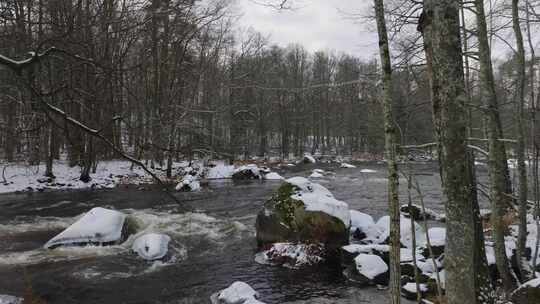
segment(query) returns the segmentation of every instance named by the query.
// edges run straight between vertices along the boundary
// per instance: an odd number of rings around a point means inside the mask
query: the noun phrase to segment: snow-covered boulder
[[[535,304],[539,303],[540,295],[540,278],[537,278],[524,283],[511,294],[511,298],[513,303],[520,304]]]
[[[312,266],[324,261],[325,250],[323,244],[304,244],[282,243],[275,243],[267,250],[256,254],[255,261],[262,264],[278,265],[293,269],[296,269],[308,266]]]
[[[428,229],[428,233],[433,253],[436,258],[440,257],[444,252],[446,240],[446,228],[438,227],[435,227]],[[427,239],[426,244],[422,245],[422,255],[427,258],[431,255],[427,246]]]
[[[377,242],[379,236],[382,232],[373,219],[370,215],[354,210],[350,210],[351,224],[351,233],[356,240],[362,241],[368,243]]]
[[[235,180],[242,180],[261,179],[262,177],[262,171],[258,166],[253,164],[249,164],[249,165],[242,166],[235,169],[232,175],[232,179]]]
[[[234,165],[226,165],[222,163],[218,163],[207,169],[206,176],[207,179],[227,179],[231,178],[235,170]]]
[[[340,167],[343,168],[356,168],[356,166],[351,164],[345,163],[341,163]]]
[[[324,171],[320,170],[316,170],[318,169],[314,170],[313,171],[310,175],[309,177],[312,178],[323,178],[324,176]]]
[[[309,153],[305,153],[302,160],[303,163],[310,164],[310,163],[312,164],[316,163],[316,159],[310,154]]]
[[[363,285],[372,284],[377,284],[386,285],[389,279],[388,266],[380,256],[369,254],[360,253],[354,260],[355,262],[355,267],[346,269],[345,275],[352,281],[359,283]]]
[[[268,180],[284,180],[284,178],[282,176],[275,172],[270,172],[263,175],[263,179]]]
[[[256,299],[258,293],[250,286],[246,283],[239,281],[235,282],[225,289],[224,289],[211,297],[212,304],[264,304]]]
[[[200,182],[197,178],[197,177],[190,174],[188,174],[184,176],[184,178],[177,185],[175,188],[176,191],[186,191],[184,192],[192,191],[196,191],[200,190],[201,187]]]
[[[44,246],[45,249],[51,249],[63,245],[85,245],[89,244],[102,245],[110,245],[119,243],[124,239],[123,230],[126,217],[123,213],[99,207],[92,209],[88,212],[80,219],[50,240]]]
[[[4,295],[0,294],[0,304],[22,304],[23,302],[23,298],[21,298],[9,295]]]
[[[297,242],[313,244],[321,243],[326,245],[326,249],[332,251],[348,243],[349,235],[350,215],[348,205],[344,202],[338,200],[324,187],[301,177],[295,177],[285,181],[258,214],[256,222],[257,240],[260,246],[283,242]]]
[[[426,284],[420,283],[418,289],[416,283],[410,282],[405,284],[404,284],[401,289],[402,295],[407,299],[411,300],[415,300],[417,299],[417,295],[418,291],[422,296],[428,291],[428,287]]]
[[[412,246],[411,220],[402,216],[400,219],[400,242],[404,247],[411,248]],[[388,243],[390,234],[390,216],[383,216],[377,221],[376,225],[382,232],[379,237],[379,243]],[[418,223],[414,222],[414,228],[417,246],[422,246],[426,243],[426,239],[424,230]]]
[[[141,236],[137,238],[134,242],[132,246],[132,250],[138,254],[142,258],[146,260],[155,260],[162,259],[167,254],[168,248],[168,244],[171,239],[169,236],[164,234],[149,233]]]

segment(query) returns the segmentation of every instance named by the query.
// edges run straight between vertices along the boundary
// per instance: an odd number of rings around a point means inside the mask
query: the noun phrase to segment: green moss
[[[299,227],[296,220],[296,214],[299,209],[303,210],[305,209],[304,205],[302,201],[291,198],[298,189],[298,187],[288,183],[286,183],[279,187],[276,194],[272,197],[271,201],[274,205],[275,210],[282,220],[284,224],[290,227],[292,230],[297,231]]]

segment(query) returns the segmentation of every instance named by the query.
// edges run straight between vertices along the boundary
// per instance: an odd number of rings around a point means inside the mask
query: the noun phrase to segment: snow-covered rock
[[[334,198],[332,194],[325,188],[302,177],[288,179],[278,189],[270,200],[266,202],[262,210],[258,213],[256,223],[257,239],[259,246],[263,246],[285,242],[298,242],[312,244],[323,243],[328,251],[333,251],[348,243],[349,237],[350,214],[347,204]]]
[[[340,167],[343,168],[356,168],[356,166],[351,164],[345,163],[341,163]]]
[[[163,258],[167,254],[168,248],[168,244],[171,239],[169,236],[164,234],[149,233],[141,236],[137,238],[134,242],[132,246],[132,250],[145,260],[157,260]]]
[[[376,170],[368,169],[363,169],[359,171],[362,173],[374,173],[378,172]]]
[[[288,268],[295,269],[302,268],[302,267],[315,265],[323,261],[325,252],[323,244],[304,244],[282,243],[274,243],[270,249],[256,254],[255,261],[261,264],[281,265]]]
[[[266,180],[284,180],[284,178],[282,176],[275,172],[270,172],[266,174],[262,177]]]
[[[365,284],[381,284],[383,285],[388,283],[388,267],[381,257],[375,255],[362,253],[357,256],[354,260],[355,264],[355,268],[348,268],[349,272],[345,274],[349,279],[358,283]]]
[[[325,171],[321,169],[314,169],[309,177],[312,178],[323,178],[324,176]]]
[[[192,174],[189,174],[185,175],[181,182],[179,182],[175,188],[176,191],[197,191],[201,189],[200,183],[196,176],[190,175]]]
[[[316,163],[316,159],[310,154],[309,153],[305,153],[303,157],[303,158],[302,162],[305,163]]]
[[[232,284],[215,295],[211,297],[211,299],[213,304],[264,304],[256,299],[258,293],[250,286],[246,283],[239,281]]]
[[[232,175],[232,178],[236,180],[262,179],[262,170],[257,165],[253,164],[249,164],[249,165],[242,166],[235,169]]]
[[[117,243],[122,240],[122,231],[126,217],[123,213],[99,207],[92,209],[81,218],[62,232],[47,242],[44,247],[48,249],[63,245],[79,245],[92,244],[105,245]]]
[[[418,291],[422,295],[428,291],[428,288],[426,284],[419,284],[419,288],[417,290],[417,286],[416,283],[409,282],[402,286],[402,295],[407,299],[412,300],[416,300]]]
[[[412,204],[410,209],[408,205],[402,205],[400,208],[401,214],[408,218],[413,217],[414,220],[421,220],[425,219],[430,220],[444,221],[445,217],[432,210],[428,208],[424,207],[425,212],[422,212],[422,205]]]
[[[370,242],[376,242],[379,236],[382,232],[378,226],[375,223],[373,219],[370,215],[354,210],[350,210],[351,224],[351,228],[350,230],[354,238],[361,241]]]
[[[316,183],[313,183],[305,178],[301,177],[294,177],[285,181],[299,189],[295,194],[291,196],[292,199],[302,201],[305,206],[307,211],[318,211],[326,213],[339,219],[344,223],[346,227],[350,227],[350,214],[348,204],[334,198],[333,194],[327,189],[321,185]]]
[[[411,220],[402,216],[400,219],[400,240],[403,246],[410,248],[412,245]],[[379,242],[387,242],[389,238],[390,234],[390,216],[383,216],[377,221],[376,225],[382,232],[379,238]],[[414,228],[417,246],[422,246],[426,243],[426,239],[424,229],[418,224],[414,221]]]
[[[9,295],[4,295],[0,294],[0,304],[22,304],[23,302],[23,298],[21,298]]]

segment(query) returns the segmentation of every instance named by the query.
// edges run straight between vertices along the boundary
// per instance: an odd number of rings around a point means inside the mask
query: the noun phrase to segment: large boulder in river
[[[330,191],[317,183],[313,183],[302,177],[295,177],[287,180],[264,206],[257,216],[256,225],[257,239],[259,246],[267,246],[274,243],[287,242],[310,244],[324,244],[328,251],[333,251],[342,246],[348,244],[349,237],[350,215],[347,204],[334,198]]]
[[[351,227],[350,231],[354,239],[355,239],[364,243],[377,243],[379,237],[383,231],[376,225],[374,220],[370,215],[354,210],[350,210],[351,223]]]
[[[91,210],[73,224],[47,242],[44,246],[47,250],[64,245],[112,245],[120,243],[127,237],[129,228],[125,225],[126,221],[126,215],[118,211],[97,207]]]
[[[132,246],[132,250],[136,252],[142,258],[149,261],[162,259],[167,254],[168,248],[168,244],[171,239],[169,236],[164,234],[149,233],[141,236],[137,238],[134,242]]]

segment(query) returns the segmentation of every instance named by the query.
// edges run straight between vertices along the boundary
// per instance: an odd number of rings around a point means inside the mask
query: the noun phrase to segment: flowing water
[[[209,303],[210,295],[238,280],[246,282],[259,292],[261,300],[267,303],[387,303],[387,292],[373,288],[360,288],[347,281],[336,267],[324,266],[313,269],[295,270],[258,264],[253,260],[256,249],[254,225],[256,214],[280,183],[275,181],[234,183],[230,181],[214,181],[201,192],[176,194],[198,212],[183,214],[159,192],[123,189],[0,195],[0,293],[22,296],[30,290],[50,303]],[[130,251],[133,236],[121,245],[106,247],[79,247],[50,250],[41,249],[44,243],[72,223],[85,212],[96,206],[114,208],[127,214],[136,220],[143,232],[163,232],[172,237],[167,258],[164,262],[146,262]],[[334,173],[317,181],[332,191],[335,197],[348,203],[351,208],[370,214],[376,219],[385,214],[387,209],[385,168],[383,164],[365,163],[354,169],[339,168],[335,165],[316,165]],[[437,212],[443,210],[439,176],[435,164],[414,164],[413,168],[423,188],[426,204]],[[313,165],[306,165],[280,172],[287,177],[309,175]],[[361,169],[373,169],[376,173],[362,173]]]

